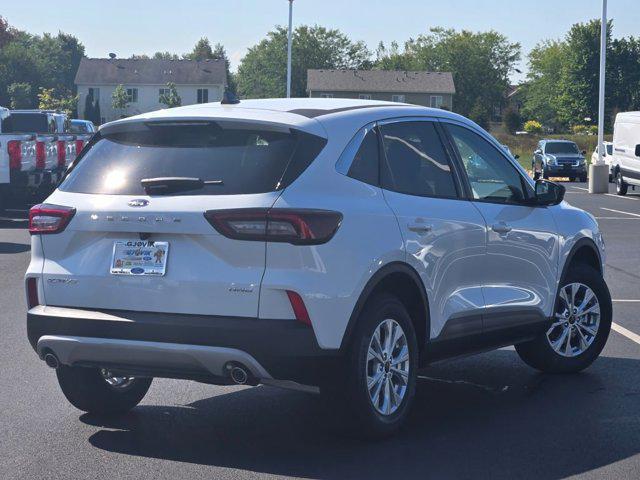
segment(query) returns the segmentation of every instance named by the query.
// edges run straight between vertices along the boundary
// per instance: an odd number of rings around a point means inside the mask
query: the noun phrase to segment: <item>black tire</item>
[[[418,349],[415,330],[410,317],[404,305],[394,296],[387,294],[381,294],[370,300],[359,316],[349,349],[341,369],[344,374],[337,373],[331,383],[321,386],[321,393],[328,402],[342,423],[341,428],[348,427],[357,437],[374,438],[383,438],[393,434],[402,426],[409,412],[415,396],[416,372],[418,365]],[[367,387],[367,357],[370,341],[377,327],[386,319],[395,320],[405,333],[409,354],[409,372],[406,390],[398,408],[393,413],[386,415],[379,413],[374,406]]]
[[[144,397],[151,385],[152,378],[135,378],[127,385],[119,387],[114,387],[108,384],[98,368],[60,366],[56,371],[59,384],[67,400],[78,409],[90,413],[104,415],[113,415],[125,413],[135,407]]]
[[[616,191],[617,195],[623,196],[627,194],[628,186],[629,185],[625,182],[621,172],[619,170],[616,175]]]
[[[612,174],[610,172],[609,177],[609,183],[613,183],[614,178]]]
[[[599,355],[604,347],[610,333],[612,318],[612,307],[610,294],[607,286],[601,274],[592,267],[583,264],[579,264],[570,268],[561,284],[562,286],[577,282],[581,283],[589,287],[597,298],[600,305],[600,322],[598,330],[592,343],[585,351],[574,357],[565,357],[554,351],[548,341],[546,332],[542,333],[539,337],[532,341],[516,345],[516,351],[524,362],[534,368],[547,373],[576,373],[590,366]]]
[[[581,175],[579,179],[580,179],[580,182],[585,183],[586,183],[588,179],[587,175]]]
[[[550,178],[548,172],[543,167],[542,174],[542,178],[544,179],[548,179]]]

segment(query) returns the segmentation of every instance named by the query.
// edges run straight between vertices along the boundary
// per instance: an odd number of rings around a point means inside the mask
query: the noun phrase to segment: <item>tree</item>
[[[95,104],[93,111],[93,118],[90,120],[96,125],[100,125],[102,122],[101,112],[99,99],[96,99]]]
[[[112,108],[115,110],[120,112],[120,117],[124,116],[124,110],[128,107],[129,103],[129,98],[126,90],[123,84],[117,85],[112,94]]]
[[[84,115],[84,119],[88,120],[93,121],[95,114],[94,102],[93,95],[91,94],[87,94],[85,101]]]
[[[560,78],[563,68],[565,56],[566,44],[561,41],[545,41],[535,46],[529,55],[529,70],[526,84],[523,88],[523,115],[529,119],[534,119],[551,128],[556,129],[560,127],[559,115],[560,99],[562,92]]]
[[[164,104],[169,108],[177,107],[181,105],[181,98],[178,93],[175,83],[171,82],[167,82],[165,92],[168,90],[168,93],[164,93],[160,96],[160,103]]]
[[[63,112],[67,114],[67,116],[71,117],[73,112],[76,108],[78,97],[67,91],[57,91],[52,88],[49,89],[40,87],[38,95],[39,102],[38,104],[38,108],[44,110],[54,110]]]
[[[167,51],[163,52],[157,51],[159,52],[155,52],[152,58],[158,60],[179,60],[179,55]]]
[[[183,55],[183,58],[190,60],[202,60],[213,59],[215,58],[213,50],[210,42],[207,37],[201,37],[198,41],[191,52]]]
[[[522,119],[519,113],[513,108],[509,107],[505,112],[503,117],[503,121],[506,129],[509,133],[513,134],[520,129],[522,123]]]
[[[31,108],[33,107],[32,96],[32,88],[30,84],[26,83],[12,83],[7,90],[10,100],[10,105],[12,109]]]
[[[359,69],[371,67],[370,53],[363,42],[354,42],[338,30],[315,26],[301,25],[294,30],[292,42],[292,78],[291,93],[293,97],[307,96],[306,89],[307,69],[321,68],[330,69]],[[283,27],[276,27],[276,29],[268,33],[266,38],[249,49],[239,66],[237,74],[238,93],[245,98],[283,97],[286,93],[287,29]]]
[[[490,111],[493,106],[501,104],[509,85],[509,77],[520,57],[520,44],[509,42],[505,36],[494,31],[483,32],[459,31],[451,29],[433,28],[427,33],[407,41],[402,52],[393,43],[390,51],[386,50],[382,44],[378,51],[378,58],[374,68],[390,69],[441,71],[452,71],[456,90],[454,110],[469,117],[472,112],[476,115],[475,120],[482,120],[490,115]]]

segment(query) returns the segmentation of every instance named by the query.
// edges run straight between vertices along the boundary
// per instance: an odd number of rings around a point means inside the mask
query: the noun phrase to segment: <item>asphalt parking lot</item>
[[[623,198],[612,195],[588,195],[585,184],[567,183],[567,201],[596,215],[604,233],[607,246],[606,278],[614,300],[614,328],[601,358],[584,373],[570,376],[543,375],[523,365],[512,348],[436,365],[420,373],[416,405],[408,426],[396,437],[373,444],[334,435],[329,413],[314,395],[263,387],[222,387],[163,379],[156,380],[141,405],[119,420],[107,420],[80,413],[68,404],[59,389],[53,372],[38,360],[27,341],[22,277],[29,261],[29,239],[23,211],[13,210],[0,223],[0,478],[237,478],[253,478],[267,476],[313,478],[520,478],[552,479],[574,476],[582,478],[639,478],[640,462],[640,189]]]

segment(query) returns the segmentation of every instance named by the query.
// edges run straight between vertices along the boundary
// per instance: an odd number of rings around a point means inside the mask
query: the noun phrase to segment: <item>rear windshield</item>
[[[546,144],[545,149],[545,153],[550,154],[559,154],[557,153],[572,154],[579,153],[578,148],[576,144],[571,142],[551,142]]]
[[[159,126],[150,124],[137,126],[135,130],[105,135],[97,134],[97,140],[69,171],[59,188],[64,191],[82,193],[133,195],[145,194],[140,180],[163,177],[182,177],[197,178],[209,183],[200,189],[180,191],[176,195],[218,195],[263,193],[283,188],[293,181],[313,160],[323,148],[326,141],[318,137],[298,131],[272,131],[254,127],[242,128],[226,128],[216,123],[208,123],[203,125],[183,125]]]
[[[44,133],[55,132],[55,122],[52,126],[48,123],[48,114],[38,112],[28,113],[12,113],[2,121],[2,133]]]

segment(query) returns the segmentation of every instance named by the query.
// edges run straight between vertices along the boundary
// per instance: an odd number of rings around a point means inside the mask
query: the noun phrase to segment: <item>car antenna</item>
[[[221,102],[221,104],[239,104],[240,102],[239,98],[227,87],[225,87],[225,89]]]

